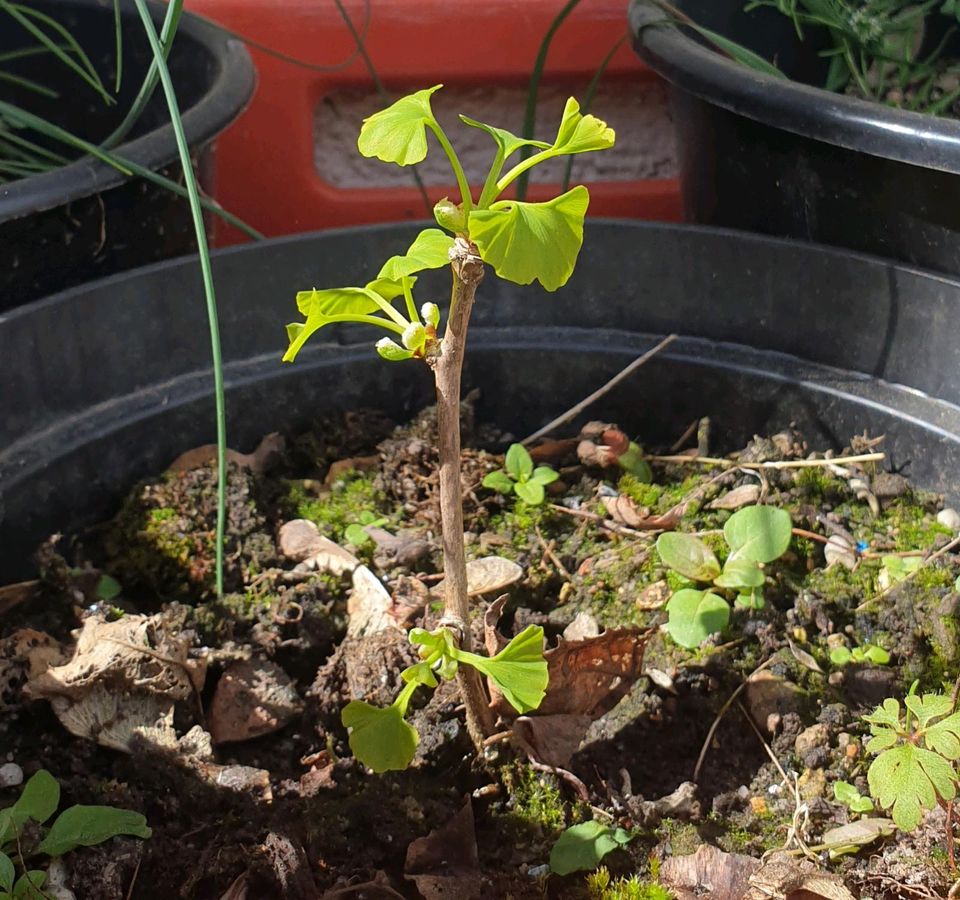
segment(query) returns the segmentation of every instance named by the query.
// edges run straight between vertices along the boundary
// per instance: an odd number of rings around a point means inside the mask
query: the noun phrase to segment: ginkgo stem
[[[471,646],[463,522],[461,465],[460,408],[461,377],[467,330],[476,290],[483,276],[483,265],[475,245],[459,236],[451,253],[453,292],[450,311],[439,355],[430,361],[436,377],[440,498],[444,568],[444,624],[457,629],[460,649],[469,650]],[[493,731],[493,719],[478,672],[469,665],[458,668],[457,679],[466,708],[467,729],[478,751],[482,753],[484,738]]]
[[[464,170],[455,151],[446,135],[437,123],[431,121],[426,123],[436,137],[442,148],[447,156],[456,179],[461,196],[461,203],[464,214],[468,214],[472,208],[472,196]]]

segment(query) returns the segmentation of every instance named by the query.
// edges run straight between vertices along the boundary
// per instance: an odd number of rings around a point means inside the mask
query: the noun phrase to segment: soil
[[[476,425],[464,404],[464,502],[468,560],[496,555],[520,564],[522,576],[506,589],[476,598],[478,637],[486,608],[499,592],[509,595],[498,629],[509,636],[532,622],[543,626],[551,646],[574,621],[645,647],[643,676],[611,680],[571,758],[558,770],[505,730],[478,759],[469,740],[453,681],[418,701],[410,717],[422,737],[411,769],[376,776],[352,757],[339,712],[351,698],[386,706],[400,687],[399,670],[416,659],[402,628],[436,623],[440,569],[433,413],[399,428],[375,413],[355,413],[290,436],[277,451],[230,464],[226,595],[218,600],[214,589],[215,472],[203,454],[135,488],[113,520],[72,539],[54,538],[37,551],[43,578],[0,616],[0,760],[55,774],[65,804],[108,804],[143,812],[154,832],[150,839],[119,838],[66,855],[67,883],[78,898],[272,898],[440,896],[660,898],[685,895],[666,876],[665,862],[711,844],[737,860],[797,848],[796,827],[807,846],[856,816],[834,798],[833,783],[846,780],[867,795],[864,715],[887,696],[902,697],[916,680],[921,691],[950,691],[959,668],[957,556],[943,550],[960,526],[939,498],[912,489],[904,478],[873,463],[749,469],[749,463],[805,460],[811,453],[797,434],[759,438],[721,465],[652,459],[651,479],[580,461],[576,440],[548,441],[532,453],[561,473],[540,507],[482,488],[484,474],[502,467],[506,435]],[[735,608],[728,628],[693,651],[681,648],[664,631],[664,604],[686,581],[663,565],[654,544],[664,526],[701,535],[723,560],[724,498],[748,496],[789,511],[795,531],[788,552],[767,567],[763,609]],[[126,736],[123,750],[103,745],[103,722],[84,737],[69,733],[56,713],[87,690],[50,700],[33,686],[45,667],[71,659],[78,628],[135,626],[140,616],[152,635],[153,654],[137,657],[151,671],[107,679],[117,693],[145,691],[172,711],[163,728]],[[945,897],[952,882],[945,856],[943,812],[937,811],[918,829],[835,858],[811,850],[814,861],[864,898]],[[298,518],[355,555],[391,594],[388,626],[359,626],[354,575],[322,561],[316,567],[283,553],[281,527]],[[632,840],[603,859],[608,875],[549,875],[550,850],[565,827],[592,819],[625,827]],[[411,844],[436,830],[452,861],[414,864]],[[182,645],[189,660],[179,667],[180,694],[156,687],[157,668]],[[831,648],[885,648],[889,664],[831,662]],[[892,580],[884,554],[919,554],[925,565],[904,580]],[[828,566],[823,550],[832,534],[846,539],[847,560]],[[242,690],[258,679],[270,688],[255,710]],[[375,519],[362,546],[347,542],[348,527]],[[835,458],[877,449],[862,436]],[[119,654],[125,641],[110,639],[95,649]],[[212,752],[201,736],[197,724],[219,736]],[[0,790],[0,807],[17,799],[14,787]],[[762,666],[735,703],[729,697]]]

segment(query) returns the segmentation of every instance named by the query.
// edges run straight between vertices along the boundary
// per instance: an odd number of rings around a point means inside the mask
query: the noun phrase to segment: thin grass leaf
[[[226,517],[226,421],[223,370],[215,289],[199,191],[185,134],[176,94],[164,55],[164,51],[145,0],[134,0],[154,56],[169,110],[190,202],[190,206],[197,241],[207,307],[214,381],[217,430],[217,470],[216,587],[218,597],[223,597],[224,540]],[[182,7],[183,0],[171,0],[171,5]]]
[[[752,51],[714,31],[693,23],[688,23],[690,27],[735,61],[760,72],[780,78],[787,78],[776,66]]]
[[[18,76],[13,73],[0,70],[0,80],[17,85],[31,91],[51,99],[56,99],[60,96],[58,92],[37,82],[23,76]]]
[[[9,3],[8,0],[0,0],[0,10],[5,12],[33,36],[65,65],[76,73],[101,96],[105,103],[112,104],[114,100],[104,86],[90,59],[68,29],[51,17],[39,11],[22,5]],[[69,48],[69,52],[65,50],[39,26],[35,22],[40,22],[58,33]],[[77,60],[72,57],[71,53],[76,56]]]
[[[116,72],[114,84],[114,89],[115,93],[119,93],[122,81],[123,53],[122,20],[120,6],[120,0],[114,0],[113,6],[114,10]]]

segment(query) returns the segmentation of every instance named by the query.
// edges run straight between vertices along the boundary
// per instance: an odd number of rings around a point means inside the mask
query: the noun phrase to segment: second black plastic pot
[[[109,164],[86,157],[54,170],[0,185],[0,312],[68,287],[151,262],[192,252],[196,245],[187,201],[143,179],[129,179]],[[208,189],[215,188],[213,158],[207,151],[213,138],[237,116],[252,93],[255,79],[252,63],[244,45],[197,16],[183,14],[169,61],[187,139]],[[121,123],[132,103],[153,57],[134,4],[122,3],[123,60],[121,90],[114,105],[108,105],[70,69],[37,53],[4,64],[4,72],[57,90],[58,97],[39,96],[33,91],[6,86],[3,98],[94,144],[99,144]],[[106,84],[112,85],[116,58],[113,7],[98,0],[37,0],[30,5],[68,29],[86,51]],[[182,182],[175,139],[162,91],[159,87],[130,135],[113,151],[116,155]],[[32,45],[31,36],[5,14],[0,13],[0,53]],[[164,17],[164,5],[150,4],[158,28]],[[69,155],[62,144],[50,148]]]
[[[587,224],[584,248],[573,280],[556,295],[503,282],[489,274],[481,286],[470,334],[464,389],[480,387],[479,417],[523,436],[580,400],[670,331],[681,338],[585,412],[585,417],[616,421],[643,442],[670,444],[699,416],[711,416],[716,452],[738,448],[752,437],[795,425],[816,449],[839,448],[857,433],[884,434],[890,465],[902,466],[919,485],[960,498],[960,351],[947,324],[960,315],[960,282],[846,252],[726,231],[650,224],[593,221]],[[213,441],[215,433],[207,332],[198,263],[192,259],[167,262],[91,284],[22,308],[0,320],[0,449],[0,583],[29,574],[31,552],[49,533],[73,530],[112,514],[135,480],[163,470],[181,451]],[[214,266],[222,305],[230,445],[249,451],[266,432],[296,427],[328,412],[359,407],[380,408],[401,421],[432,401],[432,379],[419,362],[386,363],[372,349],[378,335],[362,325],[332,329],[290,365],[281,364],[285,323],[296,319],[294,294],[304,287],[362,283],[374,277],[384,259],[406,249],[418,229],[399,225],[345,230],[276,240],[217,253]],[[446,272],[432,272],[417,284],[418,299],[442,299],[449,291]]]
[[[675,6],[697,23],[751,48],[797,81],[760,73],[724,57],[691,33],[668,24],[657,0],[632,0],[631,21],[636,50],[645,61],[671,83],[680,158],[680,176],[685,217],[691,222],[720,225],[848,247],[951,273],[960,271],[960,122],[909,112],[822,90],[825,66],[816,37],[801,44],[789,19],[768,7],[744,13],[745,0],[675,0]]]

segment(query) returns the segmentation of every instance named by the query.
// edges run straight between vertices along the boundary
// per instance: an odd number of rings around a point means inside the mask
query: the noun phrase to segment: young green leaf
[[[487,474],[482,481],[483,486],[503,494],[512,494],[515,482],[502,470],[497,470]]]
[[[867,774],[871,794],[882,808],[890,810],[893,820],[902,831],[911,831],[919,825],[923,811],[933,810],[939,799],[950,801],[955,798],[957,775],[950,763],[937,753],[908,742],[886,750],[873,761]]]
[[[54,777],[46,770],[39,770],[26,782],[18,799],[12,809],[14,820],[18,819],[22,822],[27,818],[42,824],[55,812],[60,801],[60,786]]]
[[[905,707],[917,718],[916,726],[917,730],[924,730],[933,719],[949,715],[953,707],[950,697],[939,694],[926,694],[921,697],[914,694],[907,696],[904,700]]]
[[[493,266],[498,276],[518,284],[529,284],[538,279],[547,291],[554,291],[566,283],[573,271],[583,241],[583,221],[589,202],[589,193],[585,187],[579,186],[545,203],[528,203],[509,200],[493,203],[489,209],[475,209],[469,219],[470,238],[478,245],[482,259]]]
[[[659,536],[656,546],[662,561],[668,566],[683,575],[695,581],[712,581],[721,574],[721,567],[716,557],[706,544],[695,536],[680,532],[665,532]]]
[[[871,724],[871,733],[878,735],[883,729],[892,729],[896,734],[902,726],[900,715],[900,704],[895,698],[887,698],[871,714],[864,716],[865,720]]]
[[[392,362],[396,362],[408,360],[414,357],[414,352],[403,347],[390,338],[384,337],[377,341],[375,345],[376,352],[384,359]]]
[[[523,139],[503,129],[488,125],[470,118],[464,115],[459,115],[460,120],[466,125],[483,130],[493,138],[504,160],[517,150],[525,146],[531,146],[542,150],[551,147],[547,143],[540,141]]]
[[[98,600],[108,603],[117,598],[122,592],[122,587],[116,579],[107,574],[102,574],[99,579],[95,589],[95,595]]]
[[[404,276],[408,276],[423,270],[441,268],[449,264],[449,252],[454,242],[453,238],[438,229],[426,229],[420,232],[404,256],[392,256],[381,268],[377,278],[385,278],[397,282]]]
[[[607,854],[626,845],[632,838],[623,828],[615,828],[592,820],[569,827],[561,834],[551,851],[549,863],[552,872],[562,876],[578,871],[593,871]]]
[[[782,509],[768,506],[748,506],[734,513],[724,526],[724,536],[732,551],[730,559],[743,559],[762,564],[770,562],[782,556],[788,548],[792,534],[792,523],[789,513]]]
[[[423,685],[432,688],[437,687],[438,683],[437,679],[428,663],[424,661],[408,667],[401,672],[402,679],[407,683],[415,682],[419,685]]]
[[[745,47],[716,32],[691,22],[684,22],[737,62],[755,70],[781,79],[786,77],[777,67],[762,57]]]
[[[538,466],[533,472],[530,477],[530,481],[538,484],[544,486],[548,485],[554,482],[559,478],[559,474],[555,470],[548,466]]]
[[[710,635],[723,630],[729,622],[730,608],[723,599],[710,592],[684,589],[674,593],[667,604],[666,609],[668,613],[667,631],[676,642],[685,648],[692,649],[699,647]]]
[[[749,589],[762,587],[764,583],[764,575],[758,564],[748,559],[730,559],[725,565],[721,574],[714,579],[714,584],[719,587],[737,589]]]
[[[14,884],[15,874],[15,868],[11,859],[4,853],[0,851],[0,889],[7,891],[12,890]]]
[[[748,590],[744,590],[739,593],[735,600],[735,606],[742,609],[757,610],[763,609],[765,605],[762,589],[759,587],[753,587]]]
[[[608,149],[615,145],[615,132],[603,121],[592,115],[583,115],[580,111],[580,106],[575,98],[569,97],[566,103],[557,137],[551,148],[558,154],[566,155]]]
[[[830,662],[836,666],[841,667],[851,662],[853,657],[851,651],[846,647],[840,646],[832,648],[829,654]]]
[[[863,814],[874,810],[874,805],[870,798],[863,796],[852,784],[842,781],[838,781],[833,783],[833,790],[835,799],[853,812]]]
[[[885,665],[889,664],[891,658],[889,653],[884,649],[876,645],[868,645],[864,650],[864,656],[866,660],[877,665]]]
[[[536,506],[542,504],[545,498],[545,493],[543,485],[534,481],[519,481],[514,484],[514,490],[521,500],[531,506]]]
[[[516,480],[526,480],[533,473],[534,467],[532,459],[524,446],[518,443],[514,443],[508,449],[505,456],[505,468],[507,473]]]
[[[363,701],[353,700],[342,710],[341,719],[344,726],[350,730],[349,745],[355,756],[376,773],[407,768],[414,757],[419,741],[419,736],[415,728],[405,721],[403,711],[395,704],[384,708],[376,707]]]
[[[358,141],[358,149],[363,156],[376,158],[403,166],[419,163],[427,156],[426,126],[430,123],[437,124],[431,109],[430,98],[443,85],[437,85],[431,88],[418,91],[402,98],[383,110],[364,120]]]
[[[525,713],[537,708],[544,697],[549,680],[548,666],[543,653],[544,635],[542,626],[529,625],[517,635],[494,657],[485,657],[464,651],[454,650],[453,656],[462,663],[469,664],[490,678],[508,701],[518,712]]]
[[[344,537],[346,541],[355,546],[363,546],[369,543],[372,543],[372,539],[361,524],[353,523],[346,527],[344,531]]]
[[[119,835],[130,835],[146,839],[151,836],[152,830],[147,826],[145,816],[133,811],[106,806],[95,806],[75,805],[65,810],[59,815],[38,847],[38,852],[54,857],[58,857],[79,846],[94,846]]]
[[[630,442],[627,451],[617,458],[618,465],[626,472],[632,475],[638,480],[644,483],[650,483],[653,479],[652,469],[644,457],[642,449],[636,442]]]

